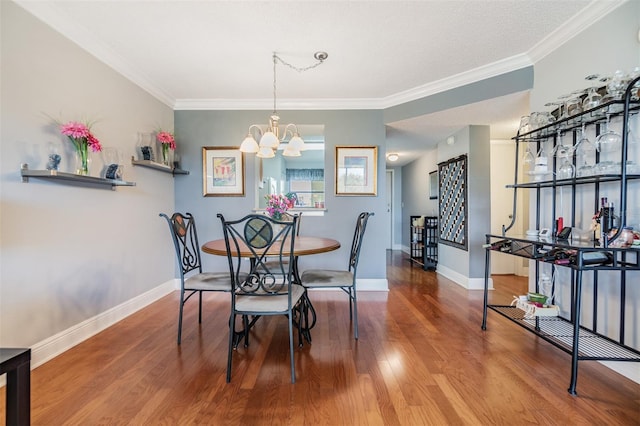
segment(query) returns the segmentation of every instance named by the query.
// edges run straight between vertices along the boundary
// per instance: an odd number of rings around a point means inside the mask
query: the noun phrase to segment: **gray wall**
[[[324,216],[302,216],[301,235],[325,236],[339,240],[342,246],[338,251],[300,259],[301,268],[346,266],[357,215],[362,211],[370,211],[376,214],[369,222],[361,254],[358,276],[364,279],[386,279],[386,262],[385,251],[389,220],[386,212],[385,189],[385,134],[381,111],[280,111],[283,123],[293,122],[299,124],[323,124],[325,129],[325,159],[326,211]],[[255,208],[256,192],[256,156],[251,154],[245,155],[246,169],[246,192],[244,197],[202,197],[202,156],[201,151],[203,146],[239,146],[250,124],[267,122],[269,111],[175,111],[176,132],[180,138],[180,148],[184,166],[191,171],[190,175],[176,179],[176,210],[189,211],[198,218],[199,233],[203,241],[222,237],[222,229],[216,214],[221,213],[227,217],[236,217],[249,213]],[[335,196],[335,146],[378,146],[377,184],[377,196]],[[205,256],[205,266],[209,268],[226,268],[226,260],[212,256]]]
[[[135,299],[168,281],[173,285],[174,261],[167,227],[158,216],[158,212],[174,210],[174,180],[171,175],[131,166],[130,159],[134,153],[138,132],[150,132],[160,125],[173,128],[173,111],[169,108],[13,3],[4,1],[0,3],[2,73],[1,77],[0,202],[0,347],[31,347],[40,342],[39,348],[51,355],[60,350],[49,340],[60,332],[66,346],[97,331],[96,324],[109,325],[114,307],[127,303],[128,309],[137,309]],[[122,152],[125,161],[124,178],[138,183],[136,187],[122,187],[115,191],[72,186],[35,179],[23,184],[20,177],[20,164],[26,161],[31,169],[44,169],[50,145],[56,146],[62,154],[61,171],[75,171],[71,143],[60,135],[53,118],[63,121],[78,120],[97,120],[92,129],[104,147],[114,147]],[[103,165],[100,155],[92,154],[91,174],[96,177]],[[42,359],[37,349],[34,354],[34,365]],[[90,324],[83,322],[100,315],[100,320]]]
[[[491,227],[490,218],[491,214],[490,203],[490,151],[489,126],[468,126],[453,135],[456,143],[449,145],[444,141],[438,144],[437,155],[437,163],[466,154],[468,158],[468,211],[468,224],[467,228],[468,250],[464,250],[444,244],[439,244],[438,269],[440,273],[468,288],[481,288],[480,282],[484,275],[484,250],[481,246],[484,242],[484,236]]]
[[[438,216],[438,200],[433,200],[429,199],[428,180],[430,172],[437,170],[436,150],[434,149],[425,152],[421,157],[403,167],[402,194],[402,245],[408,249],[410,242],[410,216]]]

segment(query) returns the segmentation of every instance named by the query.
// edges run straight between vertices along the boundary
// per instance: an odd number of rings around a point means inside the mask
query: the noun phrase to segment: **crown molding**
[[[519,54],[498,61],[433,82],[396,94],[383,98],[383,108],[387,108],[430,96],[439,93],[503,74],[533,65],[527,54]]]
[[[570,40],[614,10],[629,1],[627,0],[593,0],[590,4],[571,18],[563,25],[553,31],[530,49],[527,53],[533,63],[536,63]]]
[[[350,110],[383,109],[385,104],[379,99],[368,98],[362,99],[311,99],[307,100],[293,99],[278,99],[277,111],[294,110]],[[174,105],[174,110],[273,110],[273,99],[177,99]]]
[[[22,8],[79,46],[88,53],[107,65],[169,107],[174,108],[174,99],[149,81],[147,77],[131,66],[119,55],[106,45],[95,38],[87,28],[77,23],[69,24],[72,22],[69,16],[54,7],[54,2],[38,2],[23,0],[13,0]]]

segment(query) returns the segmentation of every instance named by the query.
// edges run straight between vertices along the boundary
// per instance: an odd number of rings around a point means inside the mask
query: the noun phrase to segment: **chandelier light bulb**
[[[241,152],[250,153],[257,153],[259,150],[259,146],[255,139],[252,135],[248,134],[241,144],[239,149]]]
[[[263,134],[260,140],[259,146],[262,148],[266,148],[275,149],[278,147],[279,143],[278,137],[275,134],[275,133],[270,130]]]
[[[283,151],[283,156],[290,157],[300,157],[301,155],[300,150],[296,149],[289,143]]]
[[[262,158],[271,158],[275,157],[275,154],[273,149],[268,147],[261,147],[256,155],[257,157]]]
[[[298,151],[304,151],[306,147],[304,141],[297,132],[296,132],[289,142],[288,147],[292,149],[294,149]]]

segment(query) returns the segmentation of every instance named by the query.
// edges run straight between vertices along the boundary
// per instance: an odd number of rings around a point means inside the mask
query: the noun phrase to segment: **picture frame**
[[[218,147],[208,146],[202,148],[203,168],[203,196],[245,196],[245,173],[244,154],[236,147]]]
[[[438,172],[437,170],[429,173],[428,177],[429,191],[429,199],[432,200],[438,199]]]
[[[377,172],[378,150],[377,146],[336,146],[335,151],[335,196],[377,196]]]

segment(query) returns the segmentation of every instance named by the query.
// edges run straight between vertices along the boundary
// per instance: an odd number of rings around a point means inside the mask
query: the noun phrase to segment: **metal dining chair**
[[[234,350],[237,346],[237,335],[244,332],[244,347],[248,346],[249,331],[260,317],[268,315],[285,315],[288,319],[291,383],[295,383],[295,371],[293,337],[294,317],[297,313],[297,308],[306,291],[303,287],[294,283],[293,275],[295,233],[298,217],[294,216],[291,221],[280,221],[261,214],[250,214],[238,220],[226,220],[222,214],[218,214],[223,228],[230,274],[234,289],[231,293],[231,308],[227,371],[227,383],[231,380],[232,359]],[[244,330],[236,331],[236,316],[241,316]],[[298,328],[301,321],[297,321]]]
[[[301,222],[302,220],[302,212],[296,213],[294,214],[286,212],[281,214],[281,219],[279,220],[286,221],[293,221],[295,215],[297,219],[296,225],[294,229],[296,236],[299,236]],[[273,260],[268,259],[264,262],[266,266],[276,266],[280,260],[276,258]],[[284,262],[288,262],[288,259],[285,259]],[[294,263],[294,269],[296,266]]]
[[[181,339],[184,305],[194,294],[198,294],[199,301],[198,322],[202,323],[202,293],[206,291],[230,292],[232,287],[229,271],[221,272],[203,272],[201,258],[201,254],[194,216],[189,213],[184,214],[176,212],[170,217],[163,213],[159,215],[167,221],[174,245],[177,263],[180,274],[180,300],[177,344],[181,345]]]
[[[369,217],[375,213],[361,212],[357,219],[348,262],[348,268],[343,270],[309,269],[304,271],[301,276],[301,283],[306,289],[319,288],[339,288],[349,295],[350,318],[354,323],[354,336],[357,341],[358,337],[358,322],[357,299],[357,282],[356,277],[359,257],[363,239]],[[315,318],[315,311],[312,316]]]

